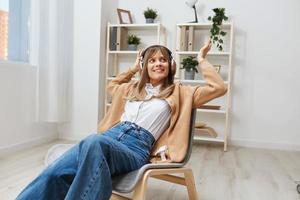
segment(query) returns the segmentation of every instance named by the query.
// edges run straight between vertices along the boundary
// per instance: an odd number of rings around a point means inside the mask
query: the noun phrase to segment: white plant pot
[[[146,18],[146,23],[154,23],[154,19],[152,18]]]
[[[184,73],[185,77],[185,79],[188,80],[194,80],[195,75],[195,71],[193,70],[189,71],[185,71],[185,75]]]
[[[132,51],[136,51],[137,49],[137,45],[135,44],[129,44],[128,46],[128,50]]]

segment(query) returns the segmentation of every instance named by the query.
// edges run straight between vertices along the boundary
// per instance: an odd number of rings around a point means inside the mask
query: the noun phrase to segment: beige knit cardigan
[[[160,158],[154,155],[158,148],[166,144],[168,148],[167,155],[167,162],[181,162],[184,158],[187,152],[189,135],[189,125],[192,108],[196,108],[215,98],[223,95],[226,93],[227,89],[221,77],[210,63],[205,59],[199,63],[200,69],[206,84],[202,86],[199,85],[195,86],[183,85],[179,82],[175,82],[175,86],[172,93],[166,100],[170,106],[171,110],[171,114],[170,125],[156,142],[151,152],[151,162],[160,162]],[[119,122],[122,114],[123,114],[126,101],[125,97],[126,97],[129,91],[133,89],[133,83],[131,79],[135,73],[129,70],[120,74],[108,84],[107,89],[112,98],[112,103],[107,113],[98,125],[98,132],[101,133],[112,127]]]

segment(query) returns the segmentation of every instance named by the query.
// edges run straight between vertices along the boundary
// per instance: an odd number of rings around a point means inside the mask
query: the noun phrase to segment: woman
[[[112,190],[111,176],[129,172],[137,169],[149,162],[150,157],[152,162],[180,162],[184,157],[187,150],[188,128],[192,108],[198,107],[212,99],[225,94],[226,88],[222,79],[213,67],[206,61],[206,56],[212,46],[210,41],[199,50],[198,59],[203,76],[206,82],[206,86],[187,86],[173,82],[176,68],[170,50],[160,45],[151,46],[138,54],[135,64],[127,71],[120,74],[108,85],[108,91],[112,96],[112,106],[99,125],[98,132],[103,133],[90,135],[72,148],[48,167],[31,183],[24,189],[17,199],[89,199],[106,200],[110,198]],[[141,76],[140,81],[130,82],[131,78],[139,71]],[[164,151],[164,155],[157,153]]]

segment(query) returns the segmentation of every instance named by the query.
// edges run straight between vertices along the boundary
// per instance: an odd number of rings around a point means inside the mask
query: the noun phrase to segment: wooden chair
[[[195,121],[196,110],[193,108],[190,123],[189,144],[187,153],[184,159],[181,163],[172,163],[154,164],[150,163],[145,165],[139,169],[117,177],[113,177],[113,191],[112,200],[128,200],[129,198],[122,196],[121,192],[122,193],[129,193],[134,191],[132,200],[144,200],[146,195],[146,190],[148,178],[150,177],[174,183],[182,185],[187,187],[188,197],[189,195],[189,200],[197,200],[198,198],[196,189],[192,170],[190,168],[184,167],[188,161],[190,157],[192,151],[193,133]],[[182,173],[185,177],[180,177],[173,175],[171,175],[175,173]]]

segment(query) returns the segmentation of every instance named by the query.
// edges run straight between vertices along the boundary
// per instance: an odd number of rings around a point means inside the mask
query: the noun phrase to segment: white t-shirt
[[[145,101],[127,101],[124,108],[124,112],[121,117],[121,121],[127,121],[132,122],[147,130],[154,136],[156,141],[162,133],[168,128],[170,121],[171,113],[171,109],[169,105],[166,100],[155,98],[149,99],[153,96],[157,96],[159,93],[161,85],[154,87],[150,83],[146,83],[145,89],[147,94]]]

